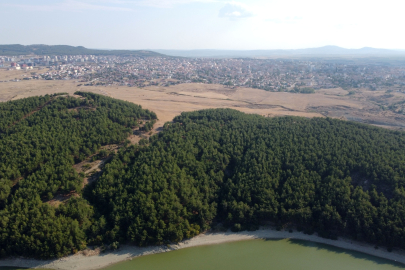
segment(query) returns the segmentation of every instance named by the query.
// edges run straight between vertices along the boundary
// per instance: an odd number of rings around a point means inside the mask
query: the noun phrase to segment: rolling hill
[[[327,118],[274,117],[269,118],[228,109],[213,109],[183,113],[165,124],[161,132],[135,144],[125,143],[117,152],[100,150],[102,146],[120,143],[147,119],[151,126],[157,115],[134,104],[90,93],[76,92],[78,98],[64,95],[56,96],[34,97],[0,104],[0,139],[0,257],[21,256],[42,258],[61,257],[84,249],[87,245],[116,248],[122,242],[141,246],[168,244],[192,237],[216,225],[230,228],[234,231],[253,230],[271,222],[281,229],[293,225],[300,231],[310,234],[317,232],[320,236],[333,239],[342,236],[392,248],[405,248],[405,150],[405,133],[350,122]],[[84,184],[84,176],[73,169],[84,159],[109,156],[102,170],[93,182]],[[49,203],[57,196],[71,196],[57,205]]]
[[[77,47],[65,45],[27,45],[13,44],[11,45],[0,45],[0,55],[6,56],[29,55],[106,55],[125,56],[129,55],[136,56],[148,57],[153,56],[163,56],[162,54],[155,52],[144,50],[107,50],[89,49],[82,46]]]

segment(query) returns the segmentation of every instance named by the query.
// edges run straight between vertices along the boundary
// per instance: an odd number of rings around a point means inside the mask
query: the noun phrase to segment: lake
[[[384,270],[405,269],[404,265],[383,259],[361,253],[312,242],[297,240],[281,239],[283,240],[253,240],[227,243],[215,245],[194,247],[163,253],[139,257],[104,268],[108,270],[153,270],[159,269],[166,270],[177,270],[181,269],[194,270],[239,270],[252,269],[259,270],[263,269],[288,270],[362,270]]]

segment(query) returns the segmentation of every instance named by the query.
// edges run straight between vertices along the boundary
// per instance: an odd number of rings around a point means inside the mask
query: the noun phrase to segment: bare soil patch
[[[65,202],[72,197],[79,197],[81,196],[77,193],[75,192],[71,192],[67,194],[59,194],[57,195],[52,199],[46,202],[48,204],[57,208],[59,205]]]

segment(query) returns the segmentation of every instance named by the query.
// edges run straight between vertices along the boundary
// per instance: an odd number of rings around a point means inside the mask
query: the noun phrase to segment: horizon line
[[[15,43],[13,44],[0,44],[0,46],[9,46],[13,45],[32,46],[38,45],[51,46],[66,46],[79,47],[83,47],[87,49],[98,50],[111,50],[109,51],[118,50],[140,50],[153,51],[157,50],[164,51],[218,51],[290,51],[310,49],[333,48],[337,48],[347,50],[375,49],[381,50],[400,51],[405,51],[405,49],[401,49],[397,48],[396,49],[388,48],[381,48],[366,46],[358,48],[349,48],[343,47],[336,45],[327,45],[316,47],[306,47],[291,49],[278,48],[276,49],[222,49],[216,48],[204,49],[200,48],[196,49],[164,49],[166,48],[152,49],[148,48],[138,49],[108,48],[100,48],[88,47],[80,45],[54,44],[52,45],[36,43],[38,44],[27,44],[29,45]]]

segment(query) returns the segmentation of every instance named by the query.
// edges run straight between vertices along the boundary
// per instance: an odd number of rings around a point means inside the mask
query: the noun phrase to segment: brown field
[[[384,91],[370,91],[359,89],[355,90],[355,94],[349,95],[348,91],[339,88],[317,90],[315,94],[300,94],[281,92],[268,92],[263,90],[246,88],[232,88],[219,85],[195,84],[183,84],[167,87],[150,86],[143,88],[120,86],[80,86],[78,81],[67,81],[21,80],[35,71],[14,71],[0,70],[0,101],[7,101],[31,96],[65,92],[72,94],[76,91],[88,91],[136,103],[157,113],[159,120],[155,128],[161,127],[165,122],[170,121],[177,115],[185,111],[191,111],[209,108],[233,108],[248,113],[253,113],[265,116],[279,116],[290,115],[308,117],[322,117],[326,116],[362,122],[393,129],[400,129],[405,127],[405,115],[382,109],[382,107],[405,100],[405,94],[397,92],[388,94]],[[10,81],[18,78],[18,82]]]

